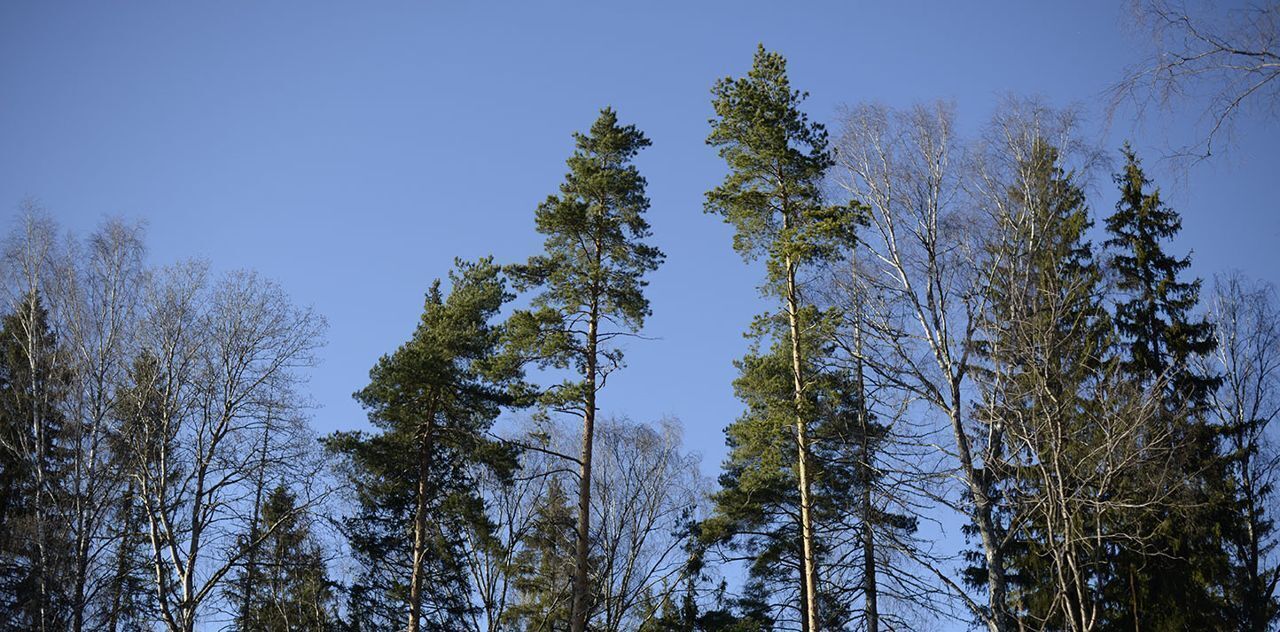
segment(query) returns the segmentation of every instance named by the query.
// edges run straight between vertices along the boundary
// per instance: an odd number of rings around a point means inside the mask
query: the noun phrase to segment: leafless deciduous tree
[[[162,621],[171,630],[190,631],[225,578],[270,531],[253,526],[261,482],[287,480],[298,483],[297,511],[306,511],[319,499],[318,491],[306,483],[314,473],[284,450],[262,448],[297,433],[298,405],[293,390],[298,370],[313,364],[324,321],[310,311],[293,306],[278,287],[248,272],[234,272],[212,284],[205,265],[187,264],[164,270],[148,288],[140,331],[142,348],[152,358],[150,367],[135,373],[137,432],[132,441],[132,472],[138,485],[147,522],[158,603]],[[258,541],[240,542],[243,533]]]
[[[595,541],[601,561],[594,584],[598,587],[598,617],[604,630],[635,630],[658,614],[656,608],[680,586],[687,560],[685,545],[688,525],[700,517],[706,493],[697,458],[683,451],[681,428],[676,420],[664,419],[655,427],[614,418],[601,426],[597,449],[598,493],[593,503],[598,525]]]
[[[1221,426],[1230,430],[1227,436],[1244,522],[1244,532],[1232,543],[1234,563],[1243,571],[1242,594],[1228,596],[1237,610],[1246,612],[1254,629],[1265,629],[1274,613],[1273,599],[1280,577],[1280,568],[1273,554],[1277,541],[1271,526],[1274,503],[1273,490],[1280,472],[1280,453],[1276,449],[1272,424],[1280,415],[1280,313],[1274,288],[1268,284],[1250,281],[1237,272],[1215,278],[1215,291],[1209,306],[1216,333],[1217,349],[1212,357],[1204,358],[1206,373],[1221,375],[1222,383],[1212,396],[1211,409]]]
[[[1123,78],[1111,90],[1113,115],[1117,106],[1126,102],[1135,104],[1140,114],[1151,104],[1167,107],[1185,100],[1203,102],[1204,127],[1201,135],[1178,151],[1181,157],[1206,158],[1222,145],[1222,136],[1230,134],[1234,121],[1244,112],[1252,109],[1274,117],[1280,97],[1280,2],[1264,0],[1230,8],[1221,3],[1171,0],[1134,0],[1134,12],[1139,25],[1149,30],[1152,38],[1152,54],[1128,70]]]
[[[141,288],[145,283],[144,248],[141,226],[108,220],[82,244],[69,239],[56,281],[59,288],[52,300],[61,331],[60,344],[64,361],[72,379],[64,402],[72,467],[60,498],[60,515],[73,544],[68,590],[73,614],[72,630],[117,624],[121,589],[118,563],[122,539],[128,535],[117,527],[124,522],[118,499],[125,484],[109,441],[116,433],[118,390],[126,381],[130,359],[134,357],[134,332]]]
[[[876,105],[862,105],[844,112],[837,156],[841,168],[840,185],[869,207],[868,226],[861,237],[867,254],[861,267],[863,281],[868,287],[864,331],[877,342],[866,346],[868,366],[885,382],[911,393],[946,419],[953,447],[945,451],[954,462],[955,475],[971,503],[961,507],[955,495],[935,497],[954,505],[977,524],[988,566],[998,570],[989,575],[987,599],[970,598],[959,582],[933,563],[928,566],[994,632],[1004,632],[1013,628],[1004,613],[1006,582],[1000,571],[1004,566],[994,498],[989,498],[982,467],[992,442],[976,441],[964,407],[970,392],[974,359],[972,353],[978,319],[985,306],[984,288],[990,264],[983,250],[983,224],[968,203],[963,149],[954,132],[954,114],[950,106],[941,103],[900,112]]]
[[[654,426],[611,417],[596,423],[595,480],[592,490],[591,584],[593,588],[589,619],[593,628],[618,631],[637,630],[657,617],[665,600],[680,589],[687,569],[689,526],[705,512],[708,482],[700,474],[698,457],[683,450],[680,422],[666,418]],[[487,632],[523,628],[507,614],[518,602],[517,586],[521,551],[531,546],[538,514],[552,488],[570,489],[574,473],[558,453],[574,448],[577,437],[571,428],[549,422],[524,428],[509,441],[525,448],[521,455],[520,468],[510,485],[498,480],[484,480],[486,506],[494,531],[469,535],[468,559],[478,611],[472,622],[475,630]],[[564,623],[543,616],[568,606],[571,595],[566,581],[555,595],[539,595],[548,601],[538,606],[546,612],[524,613],[529,631],[560,629]]]

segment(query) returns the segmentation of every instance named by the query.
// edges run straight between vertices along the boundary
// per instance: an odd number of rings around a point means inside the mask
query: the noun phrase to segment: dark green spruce
[[[1126,527],[1135,532],[1152,534],[1154,541],[1148,554],[1121,548],[1114,562],[1115,581],[1111,583],[1111,630],[1195,629],[1200,630],[1235,629],[1221,595],[1230,588],[1228,556],[1222,539],[1235,529],[1227,464],[1218,452],[1223,430],[1208,423],[1205,406],[1219,379],[1196,370],[1195,360],[1215,351],[1213,325],[1194,314],[1199,306],[1200,279],[1183,279],[1191,258],[1170,255],[1165,247],[1182,230],[1179,213],[1164,204],[1157,189],[1153,188],[1132,148],[1124,146],[1124,168],[1114,178],[1121,194],[1115,211],[1106,221],[1112,268],[1120,297],[1115,308],[1115,322],[1125,349],[1124,369],[1133,379],[1148,385],[1159,385],[1164,393],[1164,425],[1181,449],[1176,463],[1182,483],[1174,499],[1180,508]]]
[[[307,511],[298,507],[295,496],[282,486],[277,486],[268,493],[262,504],[257,532],[249,538],[257,539],[257,533],[266,534],[257,545],[256,563],[243,569],[231,582],[232,587],[245,587],[246,593],[229,595],[233,602],[245,604],[234,623],[238,632],[327,632],[336,628],[334,584],[328,577],[326,556],[311,527],[314,517]],[[250,546],[250,542],[242,541],[241,546]]]

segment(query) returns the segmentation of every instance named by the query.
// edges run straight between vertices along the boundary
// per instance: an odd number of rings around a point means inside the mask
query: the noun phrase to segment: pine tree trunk
[[[809,475],[809,449],[806,423],[803,416],[804,404],[804,389],[800,348],[800,324],[798,318],[798,300],[796,282],[796,270],[794,264],[789,257],[786,262],[787,274],[787,308],[791,338],[793,385],[797,446],[803,556],[803,581],[804,585],[806,630],[810,632],[819,632],[816,558],[814,550],[810,492],[811,486]]]
[[[588,326],[585,381],[586,385],[580,465],[580,478],[576,535],[575,570],[572,593],[571,632],[586,632],[587,627],[589,580],[588,566],[589,555],[590,501],[591,486],[593,438],[596,407],[596,393],[598,308],[593,304]]]
[[[419,632],[421,628],[421,620],[422,592],[424,580],[423,563],[426,555],[428,532],[428,500],[430,489],[429,480],[434,450],[435,412],[434,407],[429,407],[419,440],[418,481],[414,522],[414,542],[412,556],[412,571],[410,580],[410,594],[408,632]]]

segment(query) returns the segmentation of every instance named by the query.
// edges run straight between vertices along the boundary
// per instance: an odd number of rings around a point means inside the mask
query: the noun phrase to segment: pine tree
[[[383,431],[379,434],[337,433],[327,440],[330,448],[350,458],[361,510],[345,522],[354,553],[364,566],[361,578],[352,591],[352,610],[372,628],[454,629],[469,610],[465,572],[459,550],[466,509],[476,493],[466,471],[476,463],[508,473],[515,463],[510,450],[484,436],[504,407],[518,404],[522,390],[520,364],[502,350],[503,326],[492,322],[509,298],[499,267],[487,258],[475,263],[458,262],[450,277],[452,287],[446,298],[437,279],[427,294],[423,314],[413,337],[395,352],[380,359],[370,373],[370,383],[355,396],[369,411],[370,420]]]
[[[267,534],[258,545],[260,554],[255,565],[244,567],[232,581],[231,601],[245,604],[235,622],[235,629],[244,632],[323,632],[335,628],[333,585],[328,576],[323,550],[311,530],[309,514],[297,506],[296,497],[281,485],[270,491],[263,503],[257,533]],[[252,545],[242,537],[241,548]],[[239,587],[246,587],[245,591],[238,591]],[[248,537],[258,539],[255,534]]]
[[[812,360],[800,352],[807,348],[801,318],[806,304],[799,275],[803,266],[835,258],[842,246],[851,244],[857,215],[849,208],[823,205],[820,184],[832,161],[824,126],[809,121],[799,108],[807,94],[791,89],[783,56],[759,47],[747,77],[719,79],[712,90],[715,113],[707,143],[717,148],[730,170],[723,183],[706,194],[705,211],[719,215],[735,228],[734,248],[748,261],[764,257],[767,276],[766,293],[779,299],[788,321],[791,395],[800,519],[798,538],[802,548],[800,576],[804,630],[814,630],[819,617],[817,591],[819,582],[813,518],[810,431],[813,414],[808,393]]]
[[[723,466],[720,490],[713,496],[714,514],[698,527],[704,544],[723,544],[750,562],[748,576],[773,604],[803,586],[803,550],[798,539],[801,531],[797,464],[794,459],[794,407],[788,320],[775,317],[756,320],[756,349],[737,363],[740,373],[733,386],[748,410],[725,430],[730,453]],[[864,501],[877,481],[867,465],[885,438],[886,430],[864,411],[855,377],[832,365],[809,373],[806,408],[813,412],[808,425],[811,441],[812,511],[819,564],[827,571],[819,594],[821,629],[844,629],[859,615],[850,598],[867,587],[861,537],[850,538],[848,530],[869,528],[891,531],[901,539],[916,529],[910,517],[879,510],[868,511]],[[809,334],[804,352],[810,358],[827,358],[825,344],[835,324],[834,314],[824,314],[811,307],[801,312],[800,323]],[[780,612],[769,618],[786,618]]]
[[[1126,350],[1123,368],[1136,382],[1164,385],[1166,427],[1182,448],[1178,465],[1182,481],[1176,497],[1184,511],[1163,513],[1156,521],[1131,525],[1129,529],[1156,534],[1153,554],[1122,549],[1116,557],[1113,602],[1113,630],[1131,630],[1138,624],[1147,629],[1224,629],[1225,614],[1221,596],[1228,564],[1221,538],[1233,530],[1227,464],[1217,453],[1223,429],[1213,427],[1206,421],[1205,408],[1219,378],[1198,372],[1193,361],[1214,351],[1213,325],[1192,315],[1199,302],[1201,280],[1182,280],[1191,258],[1171,256],[1164,247],[1182,229],[1179,214],[1165,205],[1144,172],[1132,148],[1124,146],[1125,169],[1114,177],[1121,194],[1114,213],[1106,221],[1112,266],[1121,297],[1115,308],[1115,322]]]
[[[720,489],[713,495],[714,513],[699,527],[706,545],[727,545],[733,557],[746,560],[748,579],[762,594],[762,603],[776,603],[804,588],[804,549],[801,543],[800,498],[793,432],[794,406],[789,345],[785,338],[762,350],[757,349],[738,362],[739,376],[734,383],[735,392],[747,407],[742,416],[725,429],[729,454],[722,466]],[[805,621],[802,593],[799,620]],[[790,613],[782,612],[785,618],[790,619]]]
[[[605,108],[587,134],[575,134],[575,151],[567,161],[569,171],[558,195],[549,196],[536,210],[536,230],[545,237],[545,252],[511,269],[521,289],[540,289],[529,310],[517,311],[510,320],[513,344],[545,366],[571,371],[571,377],[543,392],[540,403],[550,410],[580,416],[584,422],[579,459],[579,479],[571,630],[585,632],[590,610],[589,546],[592,450],[599,392],[610,374],[622,366],[622,351],[610,343],[619,337],[638,334],[651,310],[644,294],[646,274],[657,269],[665,256],[658,249],[642,241],[651,235],[645,215],[650,203],[645,194],[646,183],[631,160],[651,142],[633,125],[620,125],[615,111]]]

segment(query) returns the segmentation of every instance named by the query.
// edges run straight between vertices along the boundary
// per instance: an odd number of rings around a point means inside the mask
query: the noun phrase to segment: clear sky
[[[702,197],[725,173],[713,150],[704,145],[713,80],[746,71],[758,41],[788,56],[793,84],[812,93],[807,109],[816,120],[831,121],[839,104],[874,100],[898,107],[940,98],[956,102],[963,127],[975,130],[1006,93],[1040,95],[1054,105],[1081,105],[1089,119],[1088,132],[1113,151],[1130,135],[1185,224],[1177,250],[1194,250],[1197,274],[1232,268],[1276,282],[1280,215],[1273,189],[1280,174],[1280,125],[1264,116],[1243,121],[1232,155],[1196,166],[1178,185],[1170,181],[1154,150],[1185,138],[1187,116],[1157,117],[1139,131],[1124,120],[1105,130],[1101,95],[1140,54],[1142,44],[1121,2],[549,3],[383,2],[47,2],[11,0],[0,7],[0,217],[9,221],[24,198],[36,198],[67,228],[86,232],[107,214],[146,219],[153,262],[166,263],[192,256],[208,257],[218,268],[250,267],[280,281],[298,303],[312,305],[330,320],[329,342],[311,384],[318,432],[362,426],[364,416],[349,394],[362,386],[371,364],[410,335],[430,279],[445,274],[454,256],[521,260],[539,249],[532,211],[561,182],[574,130],[584,130],[607,104],[654,141],[637,161],[649,184],[654,241],[669,257],[652,279],[650,340],[630,344],[628,369],[612,378],[602,400],[603,411],[646,420],[670,413],[683,419],[688,444],[705,455],[704,470],[713,473],[724,453],[721,430],[740,410],[731,393],[732,361],[746,349],[741,333],[760,306],[755,289],[761,269],[745,265],[731,249],[729,228],[702,212]],[[1110,212],[1115,195],[1106,180],[1092,199],[1101,215]]]

